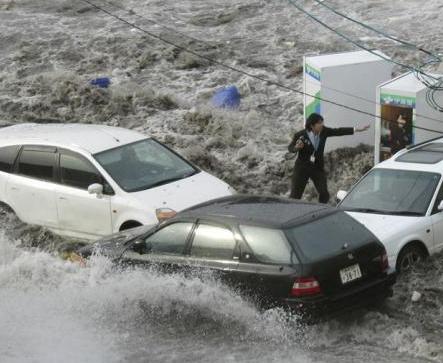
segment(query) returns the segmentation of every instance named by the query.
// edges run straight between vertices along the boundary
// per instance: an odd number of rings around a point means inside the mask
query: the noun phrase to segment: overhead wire
[[[422,47],[410,42],[391,35],[387,33],[372,26],[355,19],[339,11],[326,3],[328,2],[324,0],[312,0],[317,4],[327,9],[335,14],[348,20],[358,25],[371,31],[381,35],[386,38],[410,48],[417,50],[426,54],[437,61],[441,63],[441,56],[430,51]]]
[[[171,32],[178,34],[186,38],[206,45],[210,47],[212,47],[215,45],[208,42],[189,35],[182,32],[174,28],[169,27],[159,23],[154,20],[147,17],[139,14],[132,9],[128,9],[109,0],[100,0],[100,1],[108,4],[109,5],[126,12],[129,14],[133,15],[141,19],[143,19],[153,24]]]
[[[394,37],[368,25],[358,21],[342,13],[337,11],[333,8],[328,6],[321,0],[312,0],[336,14],[375,32],[381,34],[390,39],[409,46],[426,53],[426,54],[431,55],[433,59],[423,64],[418,67],[414,67],[397,61],[378,53],[356,41],[350,37],[335,29],[331,26],[327,24],[301,6],[293,0],[288,0],[288,2],[304,14],[324,27],[328,29],[352,44],[380,58],[404,68],[405,68],[412,72],[419,81],[425,85],[427,89],[426,94],[426,101],[430,106],[440,112],[443,112],[443,106],[438,104],[435,94],[438,91],[443,91],[443,77],[437,77],[428,73],[423,70],[423,66],[434,63],[440,63],[441,59],[439,55],[436,55],[424,49],[413,44]]]
[[[147,21],[172,33],[175,33],[188,39],[199,43],[207,45],[209,47],[214,47],[218,46],[214,43],[209,43],[209,42],[193,36],[191,36],[176,29],[164,25],[152,19],[142,15],[138,13],[133,9],[129,9],[122,6],[118,5],[114,2],[110,0],[98,0],[127,13],[129,15],[133,15],[139,18]],[[274,62],[273,65],[276,66],[286,64],[286,62],[282,62],[278,63]],[[303,56],[303,54],[292,54],[292,56]],[[234,51],[231,48],[230,51]]]
[[[88,4],[94,8],[121,22],[150,36],[156,39],[183,51],[193,55],[198,58],[202,59],[214,64],[218,65],[235,72],[246,76],[289,91],[314,98],[327,103],[362,114],[376,118],[390,123],[395,121],[384,119],[380,116],[372,114],[372,113],[339,103],[337,102],[304,92],[276,81],[273,81],[261,76],[253,74],[204,55],[199,54],[195,51],[175,43],[149,31],[101,7],[89,0],[80,0],[83,2]],[[443,134],[443,131],[412,125],[412,127],[418,129],[439,134]]]
[[[176,33],[184,37],[189,39],[206,45],[212,48],[214,45],[200,39],[181,32],[176,29],[166,26],[154,20],[142,15],[137,13],[134,9],[128,9],[122,6],[116,4],[110,0],[98,0],[118,9],[124,11],[129,15],[133,15],[139,18],[147,21],[157,26],[167,30],[171,32]],[[381,104],[365,98],[339,90],[329,87],[323,85],[322,88],[329,89],[341,94],[358,99],[377,106],[380,106]],[[345,17],[350,20],[360,24],[363,26],[375,31],[376,32],[384,35],[384,33],[367,25],[349,17],[324,4],[322,0],[313,0],[329,9],[333,10],[339,15]],[[388,35],[385,36],[402,44],[404,44],[422,51],[428,54],[432,54],[431,52],[420,48],[413,44]],[[439,120],[434,118],[422,115],[416,113],[415,116],[432,121],[439,122],[443,122],[443,120]],[[427,98],[429,96],[427,92]]]
[[[431,60],[419,67],[422,69],[424,65],[441,63],[442,59],[440,54],[437,54],[413,43],[398,38],[393,36],[362,22],[352,18],[330,6],[323,0],[312,0],[319,5],[340,16],[365,28],[381,35],[386,38],[399,43],[409,48],[417,50],[426,54],[431,57]],[[435,97],[436,91],[443,91],[443,78],[441,78],[435,82],[431,82],[421,73],[414,72],[417,79],[427,87],[426,96],[426,100],[429,105],[438,111],[443,112],[443,106],[439,105],[438,101],[436,101]]]
[[[289,3],[295,7],[301,12],[313,20],[334,33],[348,41],[350,43],[380,58],[404,68],[414,72],[424,73],[424,71],[419,68],[397,61],[391,58],[385,56],[377,52],[372,49],[367,47],[356,41],[350,37],[334,28],[323,21],[299,5],[296,1],[292,0],[288,0]],[[435,80],[439,80],[430,75],[425,73],[429,77],[434,78]]]
[[[159,23],[145,16],[139,14],[133,9],[128,9],[116,4],[109,0],[99,0],[115,8],[126,12],[130,15],[134,15],[139,18],[147,21],[157,26],[184,37],[189,39],[206,45],[212,48],[214,45],[200,39],[181,32],[174,28],[169,27]],[[380,105],[380,104],[371,100],[368,100],[358,96],[346,93],[346,92],[335,89],[330,88],[323,85],[323,88],[328,89],[334,90],[335,92],[350,96],[364,101],[376,105]],[[413,44],[388,35],[385,36],[389,38],[401,43],[422,51],[428,54],[433,54],[430,52],[420,48]],[[422,115],[416,113],[416,116],[426,119],[438,122],[443,122],[443,120],[439,120]],[[363,27],[364,26],[379,33],[384,35],[384,33],[365,24],[361,23]],[[359,23],[359,22],[337,11],[337,14],[343,16],[352,21]],[[325,5],[321,0],[313,0],[322,5]],[[327,8],[334,10],[334,9],[326,5]]]
[[[441,78],[436,82],[431,81],[421,74],[415,74],[415,75],[422,83],[426,85],[427,88],[426,93],[426,102],[432,107],[436,110],[440,112],[443,112],[443,105],[439,103],[436,99],[437,95],[436,97],[437,92],[442,92],[443,90],[443,77],[439,77]],[[442,99],[440,102],[443,102],[443,97]]]

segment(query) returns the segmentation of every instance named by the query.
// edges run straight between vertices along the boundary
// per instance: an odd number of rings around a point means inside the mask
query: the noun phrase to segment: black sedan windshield
[[[128,192],[133,192],[147,189],[164,184],[185,178],[196,173],[196,169],[183,159],[158,142],[152,139],[146,139],[141,141],[98,153],[94,155],[95,158],[122,189]]]
[[[380,213],[404,215],[425,215],[440,178],[439,174],[427,172],[404,170],[380,169],[374,169],[360,181],[350,193],[346,197],[340,205],[343,209],[359,211],[371,213]]]

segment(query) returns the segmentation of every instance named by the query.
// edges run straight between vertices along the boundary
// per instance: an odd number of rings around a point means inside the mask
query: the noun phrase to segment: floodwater
[[[153,271],[115,269],[105,258],[95,257],[85,269],[61,259],[58,253],[73,242],[53,235],[44,229],[24,225],[8,212],[1,212],[0,236],[0,362],[197,362],[443,362],[443,255],[435,256],[397,283],[394,297],[377,309],[361,310],[343,319],[307,326],[280,310],[261,311],[215,280],[163,275]],[[210,64],[159,41],[98,11],[82,1],[44,0],[0,0],[0,120],[2,124],[24,122],[90,122],[129,127],[157,137],[212,173],[227,181],[240,191],[287,195],[291,160],[286,160],[286,148],[292,134],[303,122],[301,96]],[[199,0],[167,1],[122,1],[96,0],[96,4],[154,34],[230,65],[293,87],[301,87],[301,67],[303,54],[345,51],[352,47],[304,17],[286,1]],[[330,3],[348,14],[441,53],[443,42],[441,0],[406,0],[391,2],[372,0],[353,2],[338,0]],[[327,157],[331,193],[352,184],[372,158],[370,148],[338,150]],[[413,64],[424,60],[417,53],[363,32],[309,2],[305,1],[307,8],[368,44],[404,62]],[[213,110],[209,105],[214,89],[235,83],[243,96],[239,111]],[[103,76],[111,77],[111,87],[104,89],[90,87],[89,80]],[[414,290],[423,295],[417,303],[410,300]],[[314,199],[313,187],[309,185],[305,198]]]

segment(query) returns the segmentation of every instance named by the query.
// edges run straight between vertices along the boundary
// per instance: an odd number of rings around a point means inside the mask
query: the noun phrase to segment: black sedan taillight
[[[386,251],[385,251],[380,255],[378,256],[373,259],[374,263],[378,263],[380,267],[381,272],[387,272],[387,271],[389,268],[389,264],[388,257]]]
[[[389,264],[388,257],[386,251],[385,251],[381,257],[381,268],[382,272],[386,272],[389,268]]]
[[[319,283],[315,277],[298,277],[300,278],[296,278],[291,291],[291,296],[299,297],[304,296],[310,296],[320,294],[321,292],[320,284]]]

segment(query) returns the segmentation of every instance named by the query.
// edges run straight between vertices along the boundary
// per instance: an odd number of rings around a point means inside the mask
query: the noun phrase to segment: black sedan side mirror
[[[152,248],[152,244],[149,242],[145,242],[143,239],[139,239],[134,242],[132,246],[132,250],[140,254],[145,254],[149,252]]]

